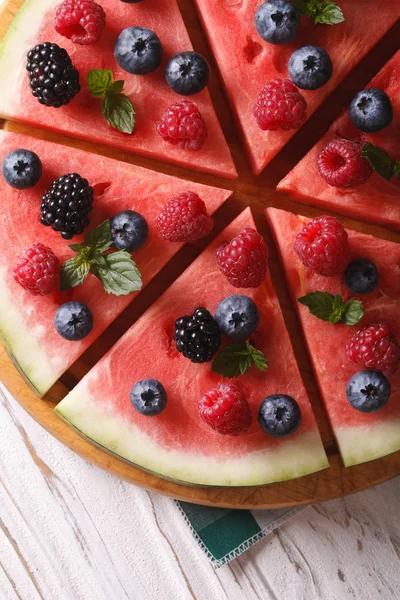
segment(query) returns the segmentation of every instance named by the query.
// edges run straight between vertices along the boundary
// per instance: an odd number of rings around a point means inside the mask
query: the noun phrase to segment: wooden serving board
[[[372,462],[346,469],[342,466],[335,441],[325,415],[312,372],[305,345],[273,243],[264,218],[264,211],[267,206],[273,206],[315,217],[322,211],[300,205],[275,192],[275,185],[305,154],[340,113],[357,91],[361,90],[398,48],[400,28],[399,22],[350,75],[321,108],[317,111],[259,177],[252,176],[215,68],[213,68],[209,89],[239,172],[239,179],[232,181],[198,173],[145,158],[101,147],[9,122],[0,122],[0,126],[9,130],[42,138],[136,164],[184,178],[233,190],[233,196],[215,215],[214,236],[247,206],[251,206],[259,231],[265,236],[270,250],[270,269],[303,378],[310,397],[329,459],[330,469],[288,482],[259,487],[234,488],[190,487],[163,480],[140,470],[119,460],[87,442],[55,415],[53,408],[66,394],[194,259],[206,245],[206,240],[182,249],[112,325],[50,391],[43,399],[37,398],[18,373],[4,349],[0,345],[0,379],[12,394],[37,422],[63,443],[88,460],[107,471],[131,483],[182,500],[207,505],[235,508],[274,508],[311,503],[335,498],[362,490],[400,474],[400,452]],[[198,20],[192,0],[179,0],[180,6],[195,48],[215,67],[214,62]],[[400,243],[400,234],[339,216],[345,226]],[[23,0],[6,0],[0,15],[0,40],[1,40]]]

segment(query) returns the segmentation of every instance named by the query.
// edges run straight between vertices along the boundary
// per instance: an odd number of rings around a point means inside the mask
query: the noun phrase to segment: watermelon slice
[[[329,130],[298,164],[278,185],[278,191],[287,193],[302,203],[320,206],[358,218],[389,226],[395,229],[400,229],[400,180],[393,177],[389,182],[374,172],[365,184],[353,188],[341,189],[329,186],[320,176],[316,164],[317,156],[327,143],[338,136],[360,142],[369,141],[385,150],[394,158],[400,158],[400,52],[399,50],[370,83],[369,87],[383,89],[389,96],[393,105],[394,115],[392,123],[382,131],[374,134],[363,134],[354,127],[347,112],[331,125]]]
[[[250,209],[246,209],[200,256],[88,374],[56,408],[56,412],[85,437],[118,456],[144,469],[164,477],[192,484],[231,486],[256,485],[298,477],[325,468],[328,464],[312,410],[301,379],[276,295],[269,277],[257,290],[241,290],[256,302],[260,313],[260,326],[255,335],[255,343],[269,358],[269,368],[264,374],[253,367],[236,381],[249,399],[254,423],[247,433],[237,437],[221,436],[199,420],[198,402],[203,393],[212,388],[222,379],[211,371],[211,363],[193,364],[176,351],[172,336],[175,319],[194,310],[198,306],[205,306],[213,313],[221,300],[236,291],[218,269],[214,252],[222,240],[236,236],[243,227],[255,227]],[[257,421],[258,406],[267,395],[278,392],[289,394],[299,401],[302,413],[302,422],[298,431],[291,437],[281,440],[272,438],[263,433]],[[129,400],[130,388],[139,380],[150,377],[157,379],[163,384],[168,395],[167,407],[160,415],[146,418],[134,410]]]
[[[58,233],[39,224],[40,200],[54,178],[70,172],[78,172],[89,180],[95,191],[94,209],[91,215],[91,226],[95,226],[124,209],[135,209],[146,218],[150,229],[149,241],[133,256],[142,274],[144,286],[152,279],[182,245],[163,241],[154,226],[155,219],[165,201],[175,195],[188,190],[196,191],[206,203],[209,213],[213,212],[230,196],[231,192],[185,181],[96,155],[24,136],[0,131],[0,164],[7,153],[15,148],[22,147],[36,152],[41,158],[44,172],[41,181],[31,190],[19,191],[7,185],[0,175],[0,187],[2,202],[2,226],[0,232],[0,334],[20,371],[36,391],[42,395],[98,337],[134,298],[136,294],[119,297],[107,295],[98,280],[91,274],[83,286],[56,296],[33,297],[12,280],[12,268],[17,260],[32,243],[39,241],[50,247],[63,262],[74,254]],[[56,333],[53,324],[55,310],[61,304],[70,300],[78,300],[88,304],[94,315],[95,326],[90,336],[79,342],[67,342]],[[81,241],[78,235],[73,241]]]
[[[6,35],[0,50],[0,116],[66,134],[98,144],[103,144],[126,151],[140,154],[229,178],[237,177],[237,173],[207,90],[203,91],[192,98],[199,108],[208,128],[208,139],[204,147],[197,152],[180,149],[164,141],[155,130],[165,109],[184,98],[175,94],[167,85],[164,74],[165,65],[169,58],[179,52],[193,49],[179,10],[176,0],[149,0],[135,4],[129,4],[114,0],[101,0],[107,16],[107,23],[100,42],[89,46],[75,45],[54,30],[53,22],[58,0],[26,0]],[[54,42],[67,50],[80,74],[82,90],[68,106],[57,109],[42,107],[31,94],[25,69],[27,52],[36,44],[45,41]],[[100,111],[100,101],[90,97],[85,82],[88,71],[93,68],[106,68],[113,71],[115,80],[121,79],[125,80],[124,92],[130,97],[136,111],[136,125],[133,135],[123,134],[107,125]],[[164,59],[162,64],[155,72],[145,76],[134,76],[122,70],[115,61],[113,53],[115,41],[122,30],[130,25],[138,25],[154,30],[161,39],[164,50]]]
[[[345,358],[344,347],[358,328],[372,323],[385,322],[390,326],[396,338],[400,340],[400,245],[353,231],[348,230],[352,258],[367,257],[377,265],[380,275],[380,286],[372,293],[362,297],[365,314],[359,326],[351,327],[341,324],[333,325],[320,320],[310,314],[308,308],[299,304],[296,299],[311,291],[326,291],[332,294],[338,293],[344,298],[349,297],[349,291],[339,276],[326,278],[317,275],[302,265],[292,248],[296,235],[309,219],[280,210],[268,208],[266,214],[278,244],[293,300],[296,305],[323,400],[345,465],[350,466],[381,457],[400,449],[400,371],[389,377],[392,387],[392,393],[387,405],[377,413],[364,414],[353,409],[346,398],[346,384],[353,374],[363,369]]]
[[[330,54],[334,69],[333,75],[328,83],[316,91],[302,91],[308,103],[308,118],[344,78],[400,17],[398,0],[389,0],[383,3],[379,0],[363,0],[362,5],[351,0],[337,0],[345,16],[345,21],[333,26],[313,25],[310,19],[303,17],[295,40],[283,46],[275,46],[263,41],[255,29],[254,19],[256,11],[261,4],[261,0],[196,0],[196,4],[204,25],[244,140],[247,153],[254,173],[259,174],[295,133],[295,131],[261,131],[253,115],[253,106],[264,84],[275,78],[288,78],[287,67],[289,58],[295,49],[310,44],[323,47]]]

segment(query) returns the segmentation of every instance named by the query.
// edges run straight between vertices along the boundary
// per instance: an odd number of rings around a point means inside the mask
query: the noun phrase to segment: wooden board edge
[[[295,480],[258,487],[226,488],[186,486],[162,479],[147,473],[110,455],[103,450],[89,443],[59,418],[53,411],[55,399],[46,395],[43,399],[38,398],[25,382],[15,368],[5,349],[0,348],[0,370],[2,383],[19,403],[41,426],[58,440],[90,463],[123,480],[151,491],[160,493],[182,501],[217,507],[239,509],[275,509],[320,502],[333,499],[363,490],[393,478],[400,473],[400,451],[373,462],[349,468],[344,468],[338,455],[329,456],[330,468]],[[58,392],[62,395],[63,390],[60,383]]]

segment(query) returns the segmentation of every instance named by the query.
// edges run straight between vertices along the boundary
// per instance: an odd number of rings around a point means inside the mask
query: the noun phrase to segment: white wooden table
[[[235,561],[215,571],[197,546],[188,529],[179,516],[172,500],[151,494],[120,481],[90,465],[55,440],[30,418],[12,398],[0,402],[0,499],[2,532],[0,539],[0,600],[7,600],[280,600],[400,600],[400,478],[375,489],[345,499],[307,508]]]

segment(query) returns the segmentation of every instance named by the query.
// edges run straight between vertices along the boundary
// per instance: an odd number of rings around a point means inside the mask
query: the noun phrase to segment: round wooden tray
[[[252,175],[241,145],[221,86],[214,68],[209,88],[219,117],[239,172],[239,177],[236,181],[225,180],[147,159],[100,147],[8,122],[0,123],[4,128],[91,151],[188,179],[233,190],[233,196],[216,214],[214,236],[246,206],[251,206],[259,230],[266,238],[271,254],[270,269],[303,378],[313,406],[330,463],[330,469],[292,481],[260,487],[233,488],[197,487],[185,486],[157,478],[119,460],[87,442],[57,417],[53,410],[54,406],[101,357],[172,282],[201,251],[206,242],[183,248],[87,352],[71,368],[43,399],[37,398],[18,373],[2,346],[0,344],[0,379],[12,394],[32,417],[60,441],[94,464],[129,482],[185,501],[214,506],[236,508],[274,508],[311,503],[335,498],[362,490],[400,474],[400,452],[364,465],[348,468],[343,467],[315,384],[302,335],[286,287],[282,270],[264,218],[265,206],[274,206],[311,216],[319,215],[320,211],[297,204],[275,192],[276,183],[302,158],[358,90],[364,86],[398,48],[400,24],[397,24],[351,74],[258,178]],[[191,0],[178,0],[195,48],[214,64],[198,20]],[[388,230],[341,217],[342,222],[351,228],[399,242],[400,235]],[[0,41],[22,2],[22,0],[7,0],[0,15]]]

